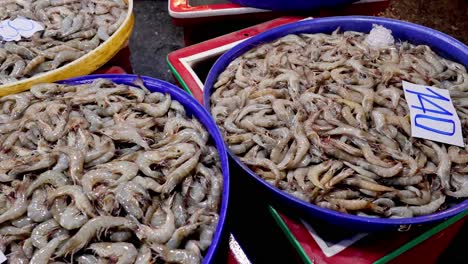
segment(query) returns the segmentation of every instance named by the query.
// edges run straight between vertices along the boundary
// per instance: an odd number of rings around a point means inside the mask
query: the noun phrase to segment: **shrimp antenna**
[[[141,75],[137,75],[137,77],[133,82],[133,84],[137,86],[143,90],[147,93],[151,93],[151,91],[147,88],[146,87],[142,78]]]

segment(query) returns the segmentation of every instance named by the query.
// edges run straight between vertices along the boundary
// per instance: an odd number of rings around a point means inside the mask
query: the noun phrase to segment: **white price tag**
[[[3,252],[0,251],[0,263],[2,263],[6,261],[7,259],[3,253]]]
[[[349,248],[360,240],[364,238],[369,235],[366,233],[357,233],[350,235],[351,234],[346,235],[346,234],[342,235],[342,239],[338,241],[333,241],[335,242],[328,241],[320,236],[314,228],[307,222],[301,219],[302,224],[306,227],[309,232],[326,257],[331,257],[339,253],[348,248]]]
[[[21,17],[19,17],[13,20],[4,20],[0,22],[0,36],[1,40],[6,41],[18,41],[22,38],[29,38],[35,33],[45,29],[42,25],[35,21]]]
[[[423,138],[435,141],[449,144],[464,147],[464,144],[460,120],[454,107],[448,90],[422,85],[418,85],[403,81],[403,87],[406,100],[410,110],[411,124],[411,131],[412,137]]]

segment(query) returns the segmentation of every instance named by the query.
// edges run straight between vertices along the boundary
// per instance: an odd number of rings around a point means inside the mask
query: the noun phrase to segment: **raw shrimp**
[[[109,171],[105,169],[94,169],[96,170],[91,170],[84,174],[82,180],[81,180],[83,191],[87,196],[91,198],[95,198],[97,195],[93,190],[94,186],[100,183],[103,183],[108,185],[115,184],[116,180],[118,176]]]
[[[343,199],[349,199],[358,198],[359,196],[359,192],[354,191],[350,190],[338,190],[340,191],[335,191],[328,194],[328,196],[332,198]]]
[[[321,183],[319,178],[321,174],[329,170],[329,169],[333,163],[333,162],[329,160],[318,165],[314,166],[308,169],[307,178],[316,186],[323,189],[324,187]]]
[[[275,177],[275,180],[279,180],[282,178],[283,178],[279,169],[277,165],[273,162],[268,159],[261,158],[257,158],[252,160],[248,159],[242,159],[242,161],[249,165],[254,166],[261,166],[270,169],[273,173]]]
[[[332,179],[325,184],[325,187],[328,189],[332,188],[334,185],[338,184],[344,180],[345,179],[353,175],[354,173],[355,172],[351,169],[349,168],[343,170],[332,178]]]
[[[116,151],[114,142],[109,138],[107,137],[103,137],[103,139],[100,139],[101,144],[94,149],[93,149],[86,153],[85,160],[85,166],[88,167],[107,162],[112,159],[115,155],[115,151]]]
[[[155,108],[154,104],[142,103],[137,104],[135,107],[136,110],[144,112],[149,115],[155,117],[160,117],[165,115],[168,111],[171,105],[171,98],[169,94],[163,95],[161,93],[161,97],[159,100],[160,104],[158,104]],[[155,93],[155,95],[157,94],[159,93]]]
[[[413,211],[407,207],[391,207],[393,208],[389,208],[389,210],[385,214],[391,218],[406,218],[413,217]]]
[[[402,177],[394,178],[384,179],[381,181],[389,185],[402,185],[404,186],[415,185],[423,181],[423,177],[420,175],[417,175],[413,176]]]
[[[118,227],[127,228],[131,229],[135,227],[135,223],[129,219],[121,217],[103,216],[99,216],[94,218],[89,221],[79,229],[77,233],[68,240],[67,240],[63,246],[61,246],[56,254],[57,256],[61,256],[75,252],[86,246],[95,236],[99,236],[101,232],[113,227]]]
[[[152,255],[151,249],[145,244],[143,244],[139,249],[137,257],[135,261],[135,264],[147,264],[151,263]]]
[[[82,264],[95,264],[99,263],[97,258],[93,255],[82,255],[76,258],[77,262],[77,263]]]
[[[32,232],[31,237],[31,241],[34,246],[38,248],[42,248],[46,246],[48,242],[47,238],[51,235],[51,233],[56,231],[56,230],[60,229],[60,225],[53,219],[50,219],[44,222],[43,222],[35,227]]]
[[[150,244],[151,249],[157,252],[161,257],[164,261],[175,263],[186,264],[196,264],[200,263],[200,256],[193,252],[188,250],[180,249],[171,249],[163,245],[152,243],[154,244]]]
[[[199,163],[199,167],[198,171],[203,174],[209,179],[210,183],[210,189],[208,193],[207,198],[204,202],[199,203],[200,208],[201,207],[206,207],[215,210],[219,207],[218,206],[221,196],[222,188],[222,180],[220,176],[221,172],[217,170],[213,171],[214,170],[205,169],[203,165],[202,167]],[[211,177],[207,177],[209,174]]]
[[[12,244],[11,247],[11,253],[8,257],[9,263],[21,264],[25,263],[23,264],[29,263],[29,259],[27,258],[20,245],[18,244]]]
[[[9,209],[4,212],[0,215],[0,223],[3,223],[7,221],[16,219],[26,213],[28,204],[27,203],[26,187],[27,188],[29,184],[27,181],[20,183],[20,184],[17,188],[15,195],[14,201]]]
[[[200,226],[200,239],[198,243],[198,247],[199,246],[201,250],[206,250],[209,246],[211,242],[213,235],[214,235],[219,218],[217,215],[212,215],[212,216],[209,221],[211,221]]]
[[[71,177],[72,178],[74,182],[78,182],[82,177],[85,158],[85,155],[83,151],[77,148],[71,147],[59,147],[57,150],[67,155],[68,156],[69,164],[69,169]]]
[[[0,182],[0,249],[12,261],[23,263],[74,263],[152,263],[153,257],[185,262],[190,261],[200,262],[211,243],[219,218],[218,212],[223,190],[223,180],[218,151],[210,139],[210,135],[200,122],[188,114],[183,105],[176,101],[168,94],[151,94],[139,78],[135,83],[141,89],[99,78],[93,82],[76,85],[56,84],[42,84],[32,87],[31,91],[0,99]],[[101,22],[111,18],[104,18],[109,11],[116,18],[122,15],[118,10],[106,11],[102,4],[98,9],[92,0],[80,1],[54,0],[53,18],[46,23],[56,23],[59,35],[82,22],[61,4],[70,2],[78,9],[92,8],[103,15]],[[41,51],[46,63],[61,51],[74,51],[74,48],[55,45],[51,37],[51,44]],[[83,12],[84,19],[81,31],[69,34],[67,39],[76,42],[73,36],[92,27],[93,21]],[[148,243],[164,244],[165,251],[153,252]],[[273,144],[273,135],[265,135],[255,140]],[[306,163],[311,154],[306,153],[296,166]],[[29,45],[18,44],[35,52],[39,50]],[[42,43],[38,33],[31,40]],[[8,67],[13,67],[16,58],[11,58]],[[268,119],[269,113],[258,111],[264,116]],[[53,34],[50,29],[42,34]],[[298,131],[298,142],[303,139]],[[98,0],[99,4],[110,0]],[[96,256],[89,255],[93,250]],[[46,9],[50,4],[44,3]]]
[[[428,204],[427,205],[415,206],[410,206],[409,209],[414,213],[412,214],[416,216],[420,215],[424,215],[433,213],[439,209],[441,205],[445,202],[445,195],[438,193],[439,197],[434,197],[436,194],[433,195],[433,200]]]
[[[129,182],[125,183],[121,183],[117,189],[116,195],[116,199],[125,210],[129,214],[139,219],[143,218],[144,213],[141,207],[140,208],[140,203],[144,203],[144,200],[149,200],[149,196],[144,187],[139,184],[135,182]],[[139,197],[144,199],[138,199]]]
[[[20,228],[23,227],[30,225],[34,223],[31,218],[27,217],[28,216],[24,216],[19,218],[18,218],[12,221],[11,223],[13,226],[20,227]]]
[[[164,223],[156,229],[150,227],[145,225],[139,225],[137,228],[136,234],[140,239],[144,239],[149,242],[158,243],[166,243],[170,239],[173,234],[175,230],[175,219],[174,214],[168,206],[163,206],[162,209],[166,214],[166,218]]]
[[[20,174],[23,173],[48,168],[56,162],[56,155],[54,154],[37,154],[39,155],[35,155],[24,157],[20,162],[19,160],[19,165],[10,170],[9,175],[15,177]]]
[[[60,216],[59,223],[62,227],[68,230],[71,230],[79,228],[85,224],[88,220],[89,219],[87,215],[82,213],[77,207],[73,206],[68,206],[61,214]]]
[[[131,180],[137,175],[139,167],[134,163],[126,161],[113,161],[115,162],[104,163],[106,164],[101,164],[96,167],[100,168],[104,168],[111,172],[119,175],[120,176],[116,182],[113,184],[118,184],[124,182],[130,181]]]
[[[67,233],[66,235],[62,235],[54,238],[49,241],[45,246],[36,251],[31,259],[30,263],[33,264],[38,264],[47,263],[51,259],[53,254],[61,242],[65,240],[69,237]]]
[[[468,195],[468,176],[456,173],[453,173],[451,180],[451,184],[455,189],[455,191],[448,190],[444,190],[446,194],[456,198],[467,197]]]
[[[31,203],[28,205],[27,210],[27,216],[36,222],[42,222],[51,218],[52,216],[49,210],[46,202],[47,200],[47,194],[45,190],[41,189],[36,189],[38,190],[35,190],[32,196]]]
[[[372,191],[382,192],[389,191],[394,191],[395,189],[383,185],[377,184],[372,182],[357,178],[347,178],[349,179],[344,179],[343,182],[352,186],[357,186],[357,187]]]
[[[58,188],[48,195],[48,200],[51,204],[55,198],[62,196],[69,196],[73,198],[74,203],[78,209],[90,216],[94,217],[95,215],[93,208],[93,207],[88,199],[84,193],[82,187],[78,186],[66,185],[67,186],[62,186]]]
[[[450,158],[451,161],[458,164],[464,164],[468,163],[468,152],[466,151],[463,152],[465,153],[460,153],[460,148],[458,148],[454,146],[450,146],[448,149],[448,154]]]
[[[439,145],[433,142],[428,142],[431,146],[436,152],[438,157],[439,162],[437,171],[437,175],[441,181],[443,189],[450,189],[450,175],[451,161],[449,156],[446,150],[445,146],[440,147]]]
[[[115,231],[117,232],[113,232],[112,235],[110,235],[109,239],[114,242],[123,242],[128,240],[132,237],[132,233],[129,231]]]
[[[22,249],[26,256],[26,257],[31,258],[33,257],[34,247],[32,243],[32,240],[33,239],[29,238],[25,240],[24,239]]]
[[[90,244],[89,249],[99,256],[103,258],[112,258],[116,264],[130,264],[134,262],[138,254],[137,250],[133,244],[122,242],[111,243],[105,242],[97,243]]]
[[[170,174],[166,176],[167,181],[162,185],[161,192],[164,193],[168,193],[170,192],[195,168],[198,162],[201,152],[197,151],[194,156],[181,165],[177,168],[173,170]]]
[[[114,140],[118,141],[122,141],[134,143],[140,146],[146,150],[149,150],[150,148],[148,144],[143,138],[138,129],[133,126],[129,125],[125,125],[121,124],[123,125],[118,125],[111,127],[105,128],[100,131],[102,134],[106,135]]]
[[[19,236],[32,234],[31,233],[33,225],[29,225],[20,228],[12,226],[5,226],[0,228],[0,235]]]
[[[464,179],[457,174],[465,172],[464,166],[468,161],[465,149],[454,146],[448,148],[436,143],[410,137],[411,133],[409,110],[401,84],[402,80],[428,85],[435,85],[450,90],[462,121],[467,117],[465,108],[468,104],[464,94],[467,73],[464,66],[441,58],[427,46],[394,42],[383,50],[368,47],[369,33],[342,32],[338,29],[331,34],[311,34],[289,35],[273,42],[260,44],[231,62],[215,83],[211,97],[211,112],[231,151],[255,173],[269,183],[297,197],[320,204],[327,208],[344,211],[348,205],[365,205],[365,201],[347,202],[341,206],[323,200],[327,193],[352,189],[370,201],[370,206],[367,211],[349,210],[352,214],[367,215],[369,209],[380,216],[391,217],[413,215],[401,209],[385,213],[389,206],[380,206],[380,198],[393,195],[396,199],[395,208],[401,208],[405,205],[423,205],[435,191],[440,189],[446,195],[457,197],[464,196]],[[407,187],[417,188],[424,197],[410,197]],[[433,190],[427,191],[426,186],[433,182]],[[436,187],[439,182],[442,188]]]
[[[201,223],[193,223],[195,224],[191,224],[180,227],[174,231],[172,235],[168,241],[167,240],[166,246],[167,246],[172,249],[178,248],[183,239],[195,232],[200,226]]]

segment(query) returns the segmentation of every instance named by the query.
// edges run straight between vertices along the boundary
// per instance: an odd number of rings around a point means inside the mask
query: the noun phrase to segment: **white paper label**
[[[0,36],[3,41],[18,41],[22,38],[29,38],[35,33],[45,29],[42,25],[35,21],[21,17],[19,17],[13,20],[5,20],[0,22]]]
[[[410,110],[411,126],[411,131],[412,137],[422,138],[453,145],[463,147],[464,145],[460,119],[459,118],[454,107],[448,90],[422,85],[418,85],[403,81],[403,87],[406,100]]]
[[[367,233],[357,233],[349,237],[343,237],[343,239],[337,242],[332,243],[325,240],[319,236],[315,230],[310,224],[305,221],[301,219],[302,224],[304,225],[309,232],[326,257],[331,257],[337,254],[350,247],[354,244],[368,235]]]
[[[0,263],[2,263],[6,261],[7,259],[3,253],[3,252],[0,251]]]

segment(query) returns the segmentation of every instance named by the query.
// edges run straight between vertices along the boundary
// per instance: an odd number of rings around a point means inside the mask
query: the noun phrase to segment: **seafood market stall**
[[[183,27],[185,47],[167,54],[167,63],[177,81],[153,78],[166,69],[132,45],[132,32],[151,27],[151,15],[139,20],[141,0],[0,0],[0,263],[170,263],[193,264],[223,263],[236,264],[265,263],[455,263],[466,254],[453,246],[465,243],[468,208],[468,51],[464,21],[457,21],[467,4],[461,0],[428,8],[418,0],[343,0],[314,1],[292,0],[168,0],[164,20]],[[156,31],[137,38],[142,49],[153,41],[166,42],[170,40]],[[154,72],[141,73],[136,66],[140,63],[154,63]],[[440,12],[427,20],[423,12],[439,8]]]

